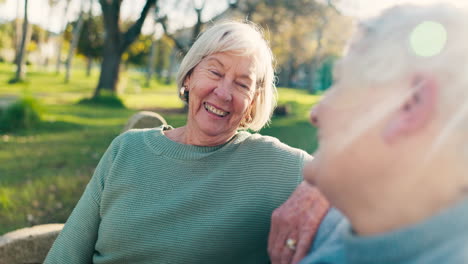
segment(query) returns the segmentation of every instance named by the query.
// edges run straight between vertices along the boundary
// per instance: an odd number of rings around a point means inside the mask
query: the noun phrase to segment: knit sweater
[[[329,213],[321,224],[314,246],[306,257],[299,264],[418,264],[439,264],[443,263],[458,264],[468,264],[468,197],[453,206],[445,209],[433,216],[419,223],[394,231],[371,236],[359,236],[354,233],[349,222],[337,213]],[[331,232],[322,233],[327,230],[324,226],[332,227]]]
[[[271,212],[283,203],[302,180],[302,164],[308,156],[305,152],[290,147],[271,137],[239,131],[235,137],[225,144],[212,147],[204,147],[180,144],[170,140],[163,133],[163,128],[135,130],[124,133],[114,140],[100,161],[92,178],[46,258],[45,263],[205,263],[268,263],[267,242]]]
[[[357,236],[351,229],[349,225],[344,230],[344,242],[347,259],[349,264],[372,264],[376,263],[383,264],[439,264],[443,263],[458,264],[464,264],[468,263],[468,198],[450,207],[445,209],[433,216],[421,222],[396,231],[386,233],[374,236]]]

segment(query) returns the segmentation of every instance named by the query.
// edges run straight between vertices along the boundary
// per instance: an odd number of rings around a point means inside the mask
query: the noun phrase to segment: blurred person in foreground
[[[274,85],[273,58],[270,48],[257,27],[250,23],[224,22],[213,26],[200,36],[182,61],[177,77],[181,98],[188,103],[187,125],[175,129],[169,126],[151,129],[129,131],[117,137],[106,151],[84,193],[47,256],[45,263],[263,263],[270,263],[267,247],[271,220],[270,250],[272,263],[296,263],[306,254],[317,228],[328,209],[328,203],[317,190],[302,181],[303,162],[310,157],[305,151],[292,148],[271,137],[250,133],[244,130],[258,131],[269,121],[276,103],[276,89]],[[272,215],[275,209],[286,201],[291,198]]]
[[[311,121],[318,127],[319,147],[312,162],[306,164],[304,171],[305,179],[319,188],[333,206],[339,209],[349,221],[342,221],[323,246],[334,244],[336,250],[326,255],[310,255],[300,263],[425,263],[468,263],[468,49],[468,13],[445,5],[429,6],[401,6],[387,10],[380,16],[363,23],[351,42],[347,54],[336,67],[334,85],[326,94],[323,100],[312,110]]]

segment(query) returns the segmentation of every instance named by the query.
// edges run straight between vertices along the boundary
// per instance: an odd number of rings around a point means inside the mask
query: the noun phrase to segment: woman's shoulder
[[[155,128],[133,129],[126,131],[123,133],[119,135],[113,140],[112,145],[126,146],[130,146],[137,147],[141,144],[145,144],[146,138],[151,137],[156,137],[163,134],[162,132],[163,128],[161,127],[157,127]]]
[[[308,155],[304,150],[298,148],[292,147],[280,141],[278,138],[261,134],[255,133],[256,134],[251,134],[243,141],[244,145],[249,146],[254,149],[260,150],[267,151],[271,153],[279,153],[283,154],[287,153],[291,155],[297,156],[301,156]],[[241,133],[247,133],[246,131]]]

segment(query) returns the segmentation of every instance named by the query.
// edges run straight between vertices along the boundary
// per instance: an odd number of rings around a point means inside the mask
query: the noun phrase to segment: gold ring
[[[286,241],[286,245],[289,249],[294,251],[296,248],[297,241],[295,239],[289,238]]]

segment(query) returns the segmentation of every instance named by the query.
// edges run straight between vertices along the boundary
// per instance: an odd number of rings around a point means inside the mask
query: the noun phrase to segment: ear
[[[187,75],[184,80],[183,82],[183,86],[184,86],[186,91],[189,91],[190,87],[189,89],[190,85],[189,86],[190,81],[190,75]]]
[[[193,70],[192,68],[186,75],[183,82],[183,86],[185,87],[186,91],[189,91],[190,89],[190,81]]]
[[[391,117],[384,128],[383,135],[383,139],[388,143],[392,143],[397,142],[401,139],[410,136],[419,132],[434,118],[437,101],[437,97],[439,86],[435,79],[430,76],[420,74],[413,77],[410,87],[411,91],[412,91],[409,97]]]

